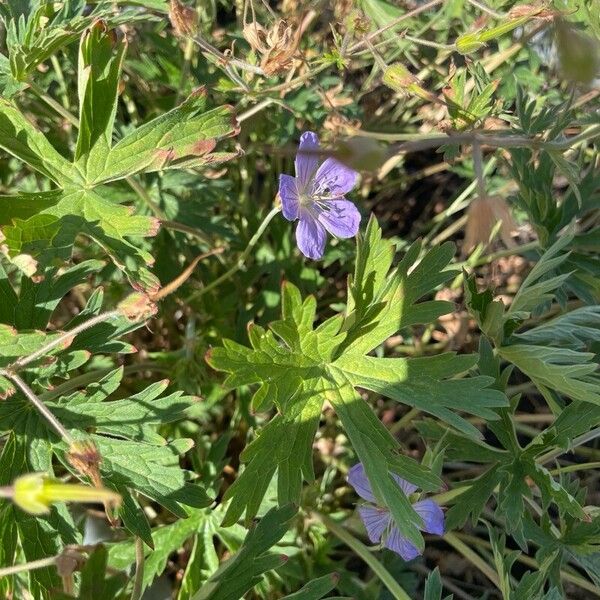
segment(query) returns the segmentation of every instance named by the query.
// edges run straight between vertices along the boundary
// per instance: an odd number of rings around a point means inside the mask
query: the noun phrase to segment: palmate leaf
[[[79,55],[78,88],[80,104],[79,134],[73,162],[58,153],[41,131],[32,124],[15,105],[0,99],[0,147],[51,180],[59,188],[39,193],[24,193],[0,198],[0,238],[6,255],[28,275],[34,274],[38,263],[46,264],[55,259],[69,261],[77,236],[84,235],[100,245],[135,287],[153,293],[159,288],[159,281],[147,268],[154,263],[153,255],[139,247],[142,239],[156,235],[160,222],[154,217],[133,214],[133,207],[121,205],[101,184],[145,172],[169,168],[188,168],[230,160],[236,153],[213,153],[217,141],[238,133],[238,126],[230,105],[206,111],[206,90],[198,90],[178,107],[138,128],[114,145],[112,140],[121,71],[126,45],[110,32],[104,22],[97,21],[82,36]]]
[[[388,255],[386,269],[391,262],[389,242],[382,240],[377,222],[372,220],[359,247],[356,273],[350,284],[351,300],[346,318],[339,314],[313,329],[317,302],[310,296],[303,301],[297,288],[286,282],[282,288],[282,319],[271,324],[269,331],[254,325],[249,328],[250,348],[226,340],[223,347],[214,349],[206,356],[210,365],[229,374],[224,385],[231,388],[254,384],[259,386],[253,400],[254,409],[263,411],[275,405],[279,413],[268,422],[242,454],[246,468],[225,494],[231,501],[224,523],[232,524],[245,512],[248,519],[256,513],[272,476],[277,469],[279,502],[298,501],[302,482],[313,478],[311,451],[323,403],[326,399],[336,411],[361,461],[377,497],[390,508],[401,531],[417,545],[423,544],[418,529],[420,521],[389,472],[395,472],[426,490],[436,489],[440,482],[431,472],[400,453],[400,447],[354,388],[367,389],[431,413],[472,436],[480,433],[455,411],[464,411],[489,419],[497,418],[491,408],[506,405],[503,393],[487,388],[494,380],[488,377],[451,379],[469,370],[476,362],[474,357],[449,354],[431,358],[405,359],[376,358],[365,355],[402,327],[442,314],[451,307],[448,303],[429,301],[418,304],[417,300],[455,273],[443,270],[451,256],[447,248],[437,249],[425,256],[417,266],[412,265],[418,256],[417,247],[411,249],[398,267],[387,276],[373,258]]]
[[[553,346],[578,351],[586,350],[592,343],[600,342],[600,306],[595,305],[581,307],[561,315],[525,332],[513,334],[513,338],[516,342],[530,345]]]
[[[84,331],[73,340],[68,349],[59,346],[20,373],[38,396],[72,434],[74,439],[92,439],[101,456],[101,473],[106,485],[116,488],[124,497],[120,515],[126,528],[151,544],[150,527],[135,498],[137,493],[156,501],[181,518],[187,514],[183,506],[201,507],[210,504],[211,500],[202,487],[193,481],[195,475],[179,467],[180,456],[194,446],[191,439],[175,439],[168,443],[156,430],[160,424],[182,418],[197,399],[180,393],[164,394],[169,382],[161,380],[138,393],[115,401],[111,397],[120,387],[123,369],[111,370],[102,377],[97,372],[86,373],[56,386],[58,378],[65,378],[94,354],[113,351],[130,352],[132,347],[116,339],[123,333],[139,327],[141,323],[132,323],[124,317],[115,317]],[[0,433],[12,432],[23,455],[22,462],[29,470],[50,471],[53,452],[75,476],[82,477],[70,465],[65,455],[68,449],[64,442],[58,442],[56,434],[25,397],[13,388],[5,391],[9,397],[0,404]],[[47,279],[35,283],[22,276],[19,297],[5,278],[0,280],[5,294],[13,291],[17,307],[22,303],[26,320],[30,306],[39,307],[40,317],[45,321],[69,286],[78,284],[96,261],[70,268],[58,277],[53,269],[47,269]],[[58,333],[46,334],[40,331],[20,332],[9,325],[0,324],[0,366],[6,366],[37,349]],[[102,291],[93,293],[83,311],[66,326],[67,330],[99,313],[102,305]]]
[[[105,484],[116,489],[125,496],[137,492],[157,502],[180,518],[185,518],[187,514],[183,506],[202,507],[209,505],[212,501],[201,486],[192,482],[194,474],[180,468],[180,456],[193,447],[193,441],[188,439],[177,439],[167,443],[150,429],[150,424],[141,422],[149,414],[148,421],[159,420],[163,412],[168,412],[169,406],[175,406],[175,416],[182,416],[177,406],[184,402],[178,393],[155,402],[159,405],[158,415],[153,411],[151,398],[156,395],[156,388],[148,394],[143,393],[126,401],[120,399],[112,420],[109,405],[103,412],[91,407],[91,414],[100,413],[98,430],[116,436],[126,434],[144,441],[136,441],[95,434],[82,439],[91,439],[102,457],[100,470]],[[3,431],[11,430],[20,439],[46,440],[54,438],[55,434],[49,430],[46,423],[19,394],[15,394],[0,405],[0,421]],[[75,402],[74,411],[70,414],[68,401],[56,407],[50,402],[49,406],[68,424],[76,424],[78,428],[71,431],[75,438],[82,438],[82,427],[92,426],[95,422],[94,416],[87,415],[80,420],[76,412],[80,404]],[[136,504],[131,497],[119,511],[125,527],[137,535],[148,532],[147,524],[136,511]],[[43,448],[49,458],[53,452],[75,476],[81,476],[71,468],[65,454],[68,449],[62,442]],[[29,456],[37,451],[34,446],[26,448]],[[139,407],[140,400],[148,401],[149,406],[144,408]],[[91,398],[92,407],[99,398]]]

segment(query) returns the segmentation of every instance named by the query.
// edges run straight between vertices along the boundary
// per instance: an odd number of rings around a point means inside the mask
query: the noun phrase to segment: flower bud
[[[385,71],[382,79],[383,83],[395,91],[403,91],[417,79],[408,70],[402,63],[394,63],[389,65]]]
[[[565,77],[573,81],[583,83],[589,83],[600,73],[600,44],[598,40],[576,29],[571,25],[563,20],[556,20],[556,41],[561,71]]]
[[[121,500],[120,495],[108,489],[87,486],[79,484],[65,484],[42,473],[30,473],[16,479],[13,486],[13,502],[23,510],[31,514],[39,515],[48,513],[53,502],[71,502],[96,503],[107,502],[117,506]]]
[[[456,39],[455,44],[456,49],[459,53],[464,55],[469,54],[478,50],[484,46],[485,44],[481,42],[479,38],[479,34],[473,33],[465,34],[460,36]]]
[[[461,253],[466,256],[479,245],[486,247],[489,243],[492,235],[496,229],[507,249],[515,247],[515,243],[512,238],[513,232],[517,227],[508,205],[503,197],[497,195],[478,197],[472,202],[467,211],[467,221],[465,229],[465,236]]]
[[[334,153],[335,158],[346,165],[355,170],[360,171],[374,172],[386,161],[387,154],[384,148],[374,139],[361,136],[356,136],[341,141],[336,145]]]
[[[383,83],[395,91],[399,92],[403,92],[415,95],[427,101],[437,102],[437,98],[432,94],[422,87],[421,81],[414,75],[401,63],[393,63],[386,68],[382,79]]]

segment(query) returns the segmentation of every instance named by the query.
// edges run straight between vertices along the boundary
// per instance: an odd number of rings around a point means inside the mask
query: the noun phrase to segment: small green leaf
[[[292,594],[286,596],[281,600],[320,600],[336,586],[339,577],[336,573],[332,573],[313,580],[304,585],[300,590]]]
[[[116,41],[116,34],[109,31],[103,21],[97,21],[82,35],[79,51],[78,82],[78,91],[80,107],[80,122],[75,157],[75,162],[81,169],[87,181],[94,181],[104,170],[108,154],[112,144],[112,135],[118,97],[118,88],[123,60],[127,45],[124,40]]]
[[[192,600],[238,600],[244,596],[246,592],[259,582],[263,573],[278,567],[287,560],[285,556],[267,553],[269,549],[277,543],[289,529],[296,514],[296,508],[290,505],[277,509],[271,509],[249,532],[240,550],[232,557],[221,565],[200,590],[193,596]]]

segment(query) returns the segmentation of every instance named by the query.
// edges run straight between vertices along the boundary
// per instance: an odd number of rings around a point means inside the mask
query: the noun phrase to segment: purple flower
[[[372,543],[382,542],[389,549],[397,553],[406,561],[410,561],[420,554],[419,550],[406,538],[401,533],[395,525],[389,509],[376,506],[377,501],[367,478],[362,464],[358,463],[350,469],[347,479],[359,496],[372,504],[359,506],[358,511],[367,531],[368,537]],[[413,508],[423,521],[421,531],[439,535],[444,535],[444,516],[442,510],[431,498],[413,503]],[[408,497],[415,492],[418,487],[393,474],[392,475],[404,494]]]
[[[314,132],[304,132],[300,139],[299,150],[295,160],[296,177],[284,174],[280,174],[279,191],[284,217],[290,221],[299,221],[296,231],[296,238],[299,249],[307,258],[318,259],[323,256],[326,239],[326,231],[339,238],[351,238],[358,232],[361,217],[359,212],[353,204],[344,197],[356,184],[357,173],[333,158],[328,158],[319,165],[319,140]]]

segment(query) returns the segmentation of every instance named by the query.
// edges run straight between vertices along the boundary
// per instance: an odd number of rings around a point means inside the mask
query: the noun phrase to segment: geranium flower
[[[365,473],[363,465],[360,463],[353,466],[348,473],[347,480],[361,498],[372,504],[359,506],[358,511],[367,531],[368,537],[372,543],[383,543],[385,547],[399,554],[406,561],[410,561],[422,553],[407,539],[403,536],[395,525],[392,517],[388,508],[376,506],[377,501]],[[442,509],[431,498],[412,503],[414,511],[421,517],[423,524],[420,530],[431,534],[444,535],[444,517]],[[405,495],[409,496],[416,491],[418,487],[393,474],[392,475]]]
[[[279,191],[284,217],[290,221],[299,221],[296,231],[296,238],[299,249],[307,258],[318,259],[323,256],[326,239],[326,231],[339,238],[351,238],[358,232],[361,217],[359,212],[353,204],[344,197],[356,184],[358,173],[333,158],[328,158],[319,165],[319,140],[314,132],[304,132],[300,139],[299,150],[295,160],[296,177],[285,174],[280,174]]]

